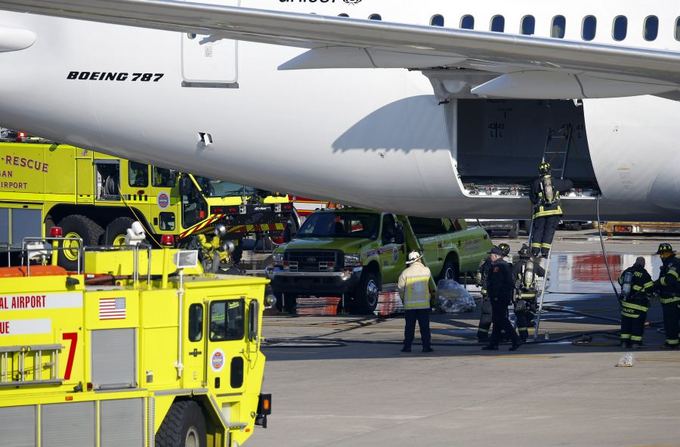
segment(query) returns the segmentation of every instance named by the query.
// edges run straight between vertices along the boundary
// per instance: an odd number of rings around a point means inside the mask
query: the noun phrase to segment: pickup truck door
[[[399,237],[399,233],[394,216],[390,214],[384,214],[383,218],[381,236],[381,246],[379,250],[379,256],[381,264],[382,274],[382,284],[396,283],[401,272],[405,265],[406,256],[403,239]]]
[[[425,264],[429,267],[434,278],[438,276],[442,268],[443,262],[440,253],[440,245],[442,238],[440,235],[434,234],[418,238],[424,253]]]
[[[450,219],[442,219],[442,232],[439,236],[438,246],[439,258],[445,261],[449,253],[453,251],[459,252],[456,247],[461,245],[454,241],[458,239],[454,235],[457,229],[452,223]],[[462,260],[458,261],[462,263]]]

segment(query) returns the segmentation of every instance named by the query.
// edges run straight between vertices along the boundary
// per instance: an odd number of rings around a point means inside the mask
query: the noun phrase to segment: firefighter
[[[642,257],[638,257],[633,265],[624,271],[621,275],[618,280],[622,290],[620,296],[621,312],[621,329],[620,333],[621,347],[630,348],[637,348],[641,346],[642,342],[645,322],[650,303],[649,297],[655,287],[651,277],[645,268],[645,259]]]
[[[411,347],[414,337],[416,321],[418,322],[422,341],[422,352],[432,352],[429,319],[431,297],[436,291],[430,290],[431,270],[421,262],[422,256],[418,251],[411,251],[406,262],[407,267],[398,278],[398,287],[405,311],[405,328],[402,352],[411,352]]]
[[[509,320],[508,315],[508,306],[512,301],[514,286],[512,278],[512,272],[509,264],[502,259],[504,253],[497,247],[493,247],[489,253],[491,262],[491,266],[488,273],[487,284],[487,289],[492,308],[492,317],[493,329],[489,344],[481,349],[488,350],[497,350],[501,339],[501,332],[503,331],[511,337],[512,343],[511,351],[516,351],[520,344],[520,339]]]
[[[524,244],[518,252],[518,258],[513,266],[513,273],[515,292],[515,299],[514,310],[516,318],[519,335],[522,342],[526,341],[528,337],[530,328],[533,327],[533,322],[537,308],[537,302],[538,290],[536,282],[536,277],[544,277],[545,271],[535,259],[531,256],[531,252],[528,245]]]
[[[665,334],[666,339],[664,347],[670,349],[678,349],[680,342],[678,335],[679,326],[678,321],[680,314],[678,306],[680,305],[680,260],[676,259],[675,252],[670,243],[663,243],[659,245],[657,253],[660,257],[663,263],[660,270],[660,276],[655,282],[655,289],[659,293],[662,306]]]
[[[540,255],[547,257],[550,251],[555,231],[563,213],[560,204],[560,194],[569,190],[573,187],[573,183],[569,180],[553,178],[551,174],[551,167],[550,163],[544,161],[539,166],[540,177],[535,180],[532,185],[530,197],[533,205],[533,219],[531,235],[531,241],[532,254],[536,257]]]
[[[492,320],[491,304],[488,298],[487,289],[487,284],[488,274],[491,267],[491,261],[489,256],[480,263],[479,269],[476,275],[476,280],[477,284],[480,288],[481,298],[481,314],[477,334],[477,338],[479,342],[488,342]]]

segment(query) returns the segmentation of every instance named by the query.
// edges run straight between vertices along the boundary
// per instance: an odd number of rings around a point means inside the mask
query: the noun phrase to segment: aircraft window
[[[653,41],[657,39],[658,33],[659,21],[657,16],[649,16],[645,19],[644,30],[644,36],[645,40],[649,41]]]
[[[430,24],[433,26],[437,26],[442,27],[444,26],[444,17],[441,15],[437,14],[432,17],[431,20]]]
[[[614,19],[613,38],[617,41],[621,41],[625,39],[627,34],[627,28],[628,22],[626,16],[618,16]]]
[[[526,35],[533,35],[535,32],[535,20],[534,16],[528,15],[524,17],[523,16],[521,23],[521,34]]]
[[[461,25],[460,27],[464,29],[468,29],[473,30],[474,28],[474,23],[475,21],[473,16],[471,15],[466,15],[461,18]]]
[[[680,41],[680,18],[679,16],[676,20],[675,31],[675,36],[676,40]]]
[[[582,32],[582,38],[587,41],[591,41],[595,38],[596,34],[597,24],[597,20],[595,16],[590,15],[585,17],[583,21]]]
[[[345,13],[341,13],[337,15],[340,17],[349,17],[349,15]]]
[[[496,32],[504,32],[505,25],[505,21],[504,17],[500,15],[497,15],[492,18],[491,25],[491,31]]]
[[[379,21],[383,19],[382,18],[380,14],[372,14],[369,16],[369,20],[375,20]]]
[[[558,15],[553,18],[551,30],[551,37],[556,38],[564,38],[566,29],[566,20],[564,16]]]

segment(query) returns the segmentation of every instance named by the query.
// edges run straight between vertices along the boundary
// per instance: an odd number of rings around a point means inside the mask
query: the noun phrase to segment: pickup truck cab
[[[272,255],[273,264],[269,270],[273,291],[280,305],[282,298],[288,303],[294,302],[298,295],[334,296],[344,296],[349,311],[364,314],[373,312],[377,305],[380,291],[384,288],[395,288],[399,276],[405,267],[408,251],[416,247],[406,247],[404,231],[412,228],[424,254],[424,260],[432,272],[435,279],[457,279],[460,274],[474,273],[492,245],[487,233],[481,228],[467,228],[464,220],[398,217],[392,214],[357,208],[345,208],[317,211],[309,216],[292,241],[277,248]],[[402,225],[403,219],[409,219],[410,225]]]

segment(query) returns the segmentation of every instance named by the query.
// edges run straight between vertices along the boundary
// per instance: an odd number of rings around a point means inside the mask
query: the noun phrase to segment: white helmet
[[[408,259],[406,262],[407,265],[411,264],[421,259],[422,257],[422,255],[417,251],[413,251],[408,254]]]

